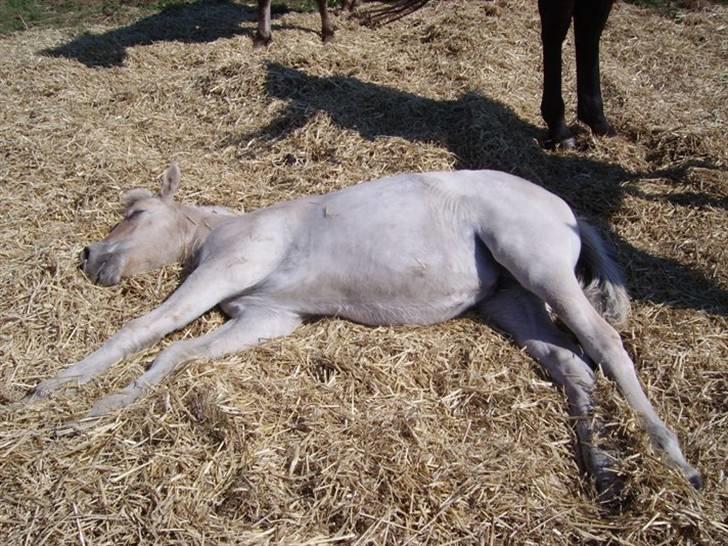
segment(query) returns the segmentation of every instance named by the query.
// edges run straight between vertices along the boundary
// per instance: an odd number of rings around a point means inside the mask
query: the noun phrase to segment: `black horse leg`
[[[576,2],[574,13],[574,26],[577,74],[577,94],[578,100],[577,113],[579,120],[588,125],[595,135],[612,135],[616,133],[604,116],[601,92],[599,64],[599,44],[601,35],[609,15],[614,0],[594,0],[589,2]]]
[[[543,56],[543,92],[541,106],[541,112],[548,129],[548,139],[546,144],[549,148],[553,146],[572,147],[576,144],[572,133],[565,123],[564,114],[564,105],[561,88],[562,70],[562,44],[568,31],[575,8],[575,0],[539,0],[538,4],[541,21],[541,29]],[[590,7],[593,2],[586,2]]]

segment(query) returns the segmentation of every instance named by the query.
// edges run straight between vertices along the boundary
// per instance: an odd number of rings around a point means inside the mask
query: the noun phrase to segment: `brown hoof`
[[[331,42],[334,38],[335,34],[334,30],[324,30],[326,31],[322,31],[322,37],[321,35],[322,41],[323,43],[327,43]]]
[[[253,39],[253,45],[256,49],[269,46],[272,40],[272,36],[266,36],[268,37],[263,36],[258,33],[257,32]]]

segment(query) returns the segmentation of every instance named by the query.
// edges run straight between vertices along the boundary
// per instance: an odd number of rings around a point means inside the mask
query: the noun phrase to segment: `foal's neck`
[[[211,232],[222,222],[235,216],[235,212],[224,207],[214,206],[181,206],[178,210],[183,235],[182,240],[183,247],[181,251],[180,260],[183,263],[189,262],[196,254]]]

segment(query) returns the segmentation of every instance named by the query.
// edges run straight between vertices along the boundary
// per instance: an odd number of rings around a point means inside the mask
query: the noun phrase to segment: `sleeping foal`
[[[179,341],[160,352],[146,372],[125,388],[96,402],[88,417],[99,417],[133,402],[185,362],[197,358],[214,359],[258,345],[268,339],[290,334],[306,317],[338,316],[368,325],[437,324],[475,307],[487,322],[506,332],[544,367],[553,380],[564,387],[576,425],[579,452],[584,468],[594,476],[600,489],[609,485],[607,455],[592,444],[592,391],[596,380],[591,365],[597,362],[618,385],[631,407],[639,415],[655,447],[698,488],[700,474],[685,460],[675,435],[660,419],[639,384],[632,361],[623,348],[619,335],[608,323],[624,321],[630,308],[620,273],[595,230],[576,216],[560,198],[521,178],[495,171],[462,171],[396,175],[324,195],[301,198],[238,216],[222,208],[181,206],[172,200],[181,175],[175,163],[165,171],[159,195],[136,189],[126,195],[126,218],[103,240],[83,250],[83,270],[95,282],[108,286],[119,282],[122,277],[192,257],[195,268],[177,290],[155,310],[132,321],[89,356],[39,384],[28,398],[43,398],[68,383],[83,385],[121,360],[181,328],[217,305],[231,318],[223,326],[199,338]],[[578,343],[559,329],[551,319],[548,306],[577,338]]]

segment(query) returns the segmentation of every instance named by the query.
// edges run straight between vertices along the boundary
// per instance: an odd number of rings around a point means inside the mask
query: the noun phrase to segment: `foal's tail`
[[[577,276],[585,294],[596,310],[611,324],[618,327],[625,323],[630,311],[630,304],[622,273],[611,252],[595,228],[582,219],[577,219],[582,245],[576,269]]]

